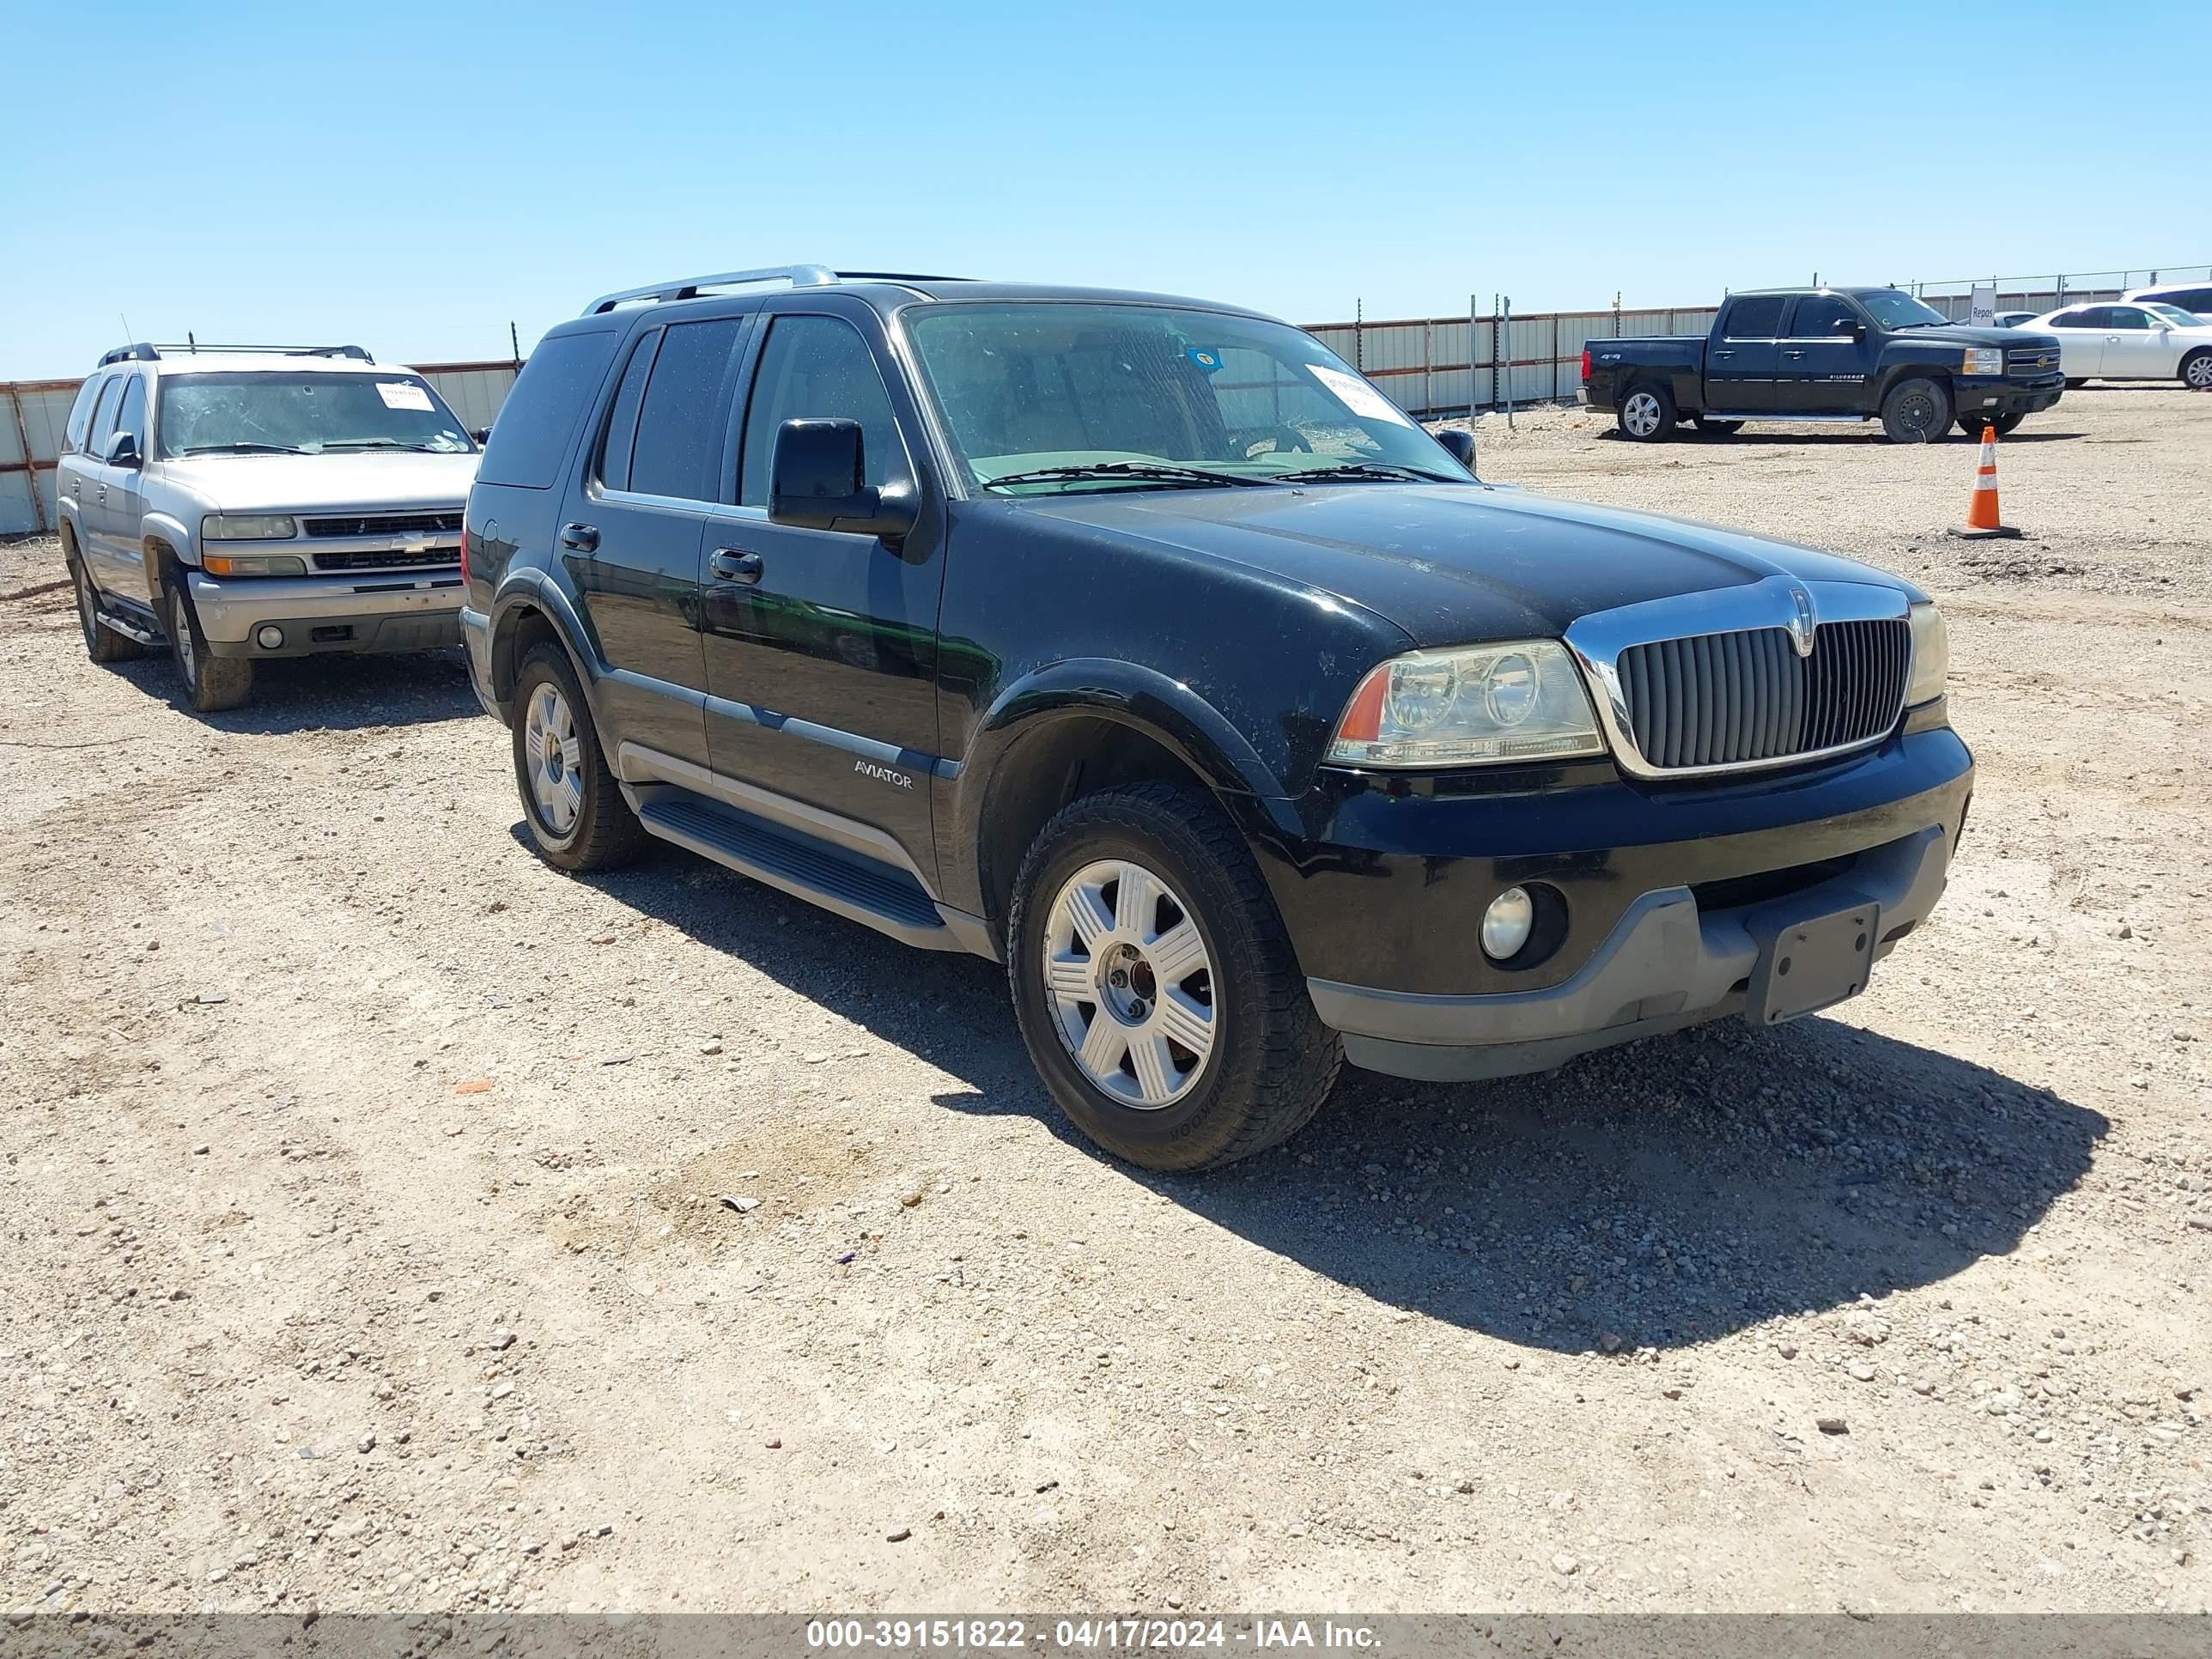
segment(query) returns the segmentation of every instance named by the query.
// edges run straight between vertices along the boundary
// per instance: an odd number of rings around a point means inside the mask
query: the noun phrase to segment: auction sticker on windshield
[[[1310,372],[1343,404],[1356,415],[1391,421],[1409,428],[1413,422],[1372,386],[1355,374],[1317,364],[1307,364]]]
[[[386,407],[394,410],[409,410],[429,412],[433,407],[428,392],[423,387],[411,384],[379,382],[375,387]]]

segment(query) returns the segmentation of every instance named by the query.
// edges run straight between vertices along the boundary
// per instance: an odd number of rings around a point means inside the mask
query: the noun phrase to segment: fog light
[[[1535,909],[1530,896],[1525,890],[1516,885],[1498,896],[1485,911],[1480,936],[1485,953],[1494,960],[1504,961],[1515,956],[1527,945],[1533,928]]]
[[[264,625],[256,633],[256,642],[263,648],[268,650],[280,649],[283,645],[285,637],[282,629],[273,625]]]

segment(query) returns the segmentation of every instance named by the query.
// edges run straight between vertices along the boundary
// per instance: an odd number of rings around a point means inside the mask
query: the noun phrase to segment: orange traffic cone
[[[2001,520],[1996,459],[1996,434],[1994,426],[1984,424],[1977,473],[1966,526],[1952,529],[1952,535],[1970,538],[2013,538],[2021,535],[2019,529],[2003,525]]]

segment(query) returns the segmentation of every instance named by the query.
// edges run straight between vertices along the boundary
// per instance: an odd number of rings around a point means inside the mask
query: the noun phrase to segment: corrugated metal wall
[[[1717,313],[1714,307],[1515,315],[1505,327],[1492,316],[1325,324],[1310,328],[1330,349],[1360,368],[1407,412],[1434,417],[1479,409],[1572,398],[1579,394],[1581,353],[1587,340],[1626,335],[1705,334]],[[0,383],[0,534],[45,532],[55,523],[53,470],[66,417],[80,380]],[[2116,299],[2126,288],[2212,277],[2212,267],[2195,266],[2037,278],[1997,279],[1996,309],[2046,311],[2060,304]],[[476,362],[417,366],[471,429],[490,426],[516,375],[517,364]],[[1928,303],[1956,319],[1969,314],[1969,283],[1914,284]]]

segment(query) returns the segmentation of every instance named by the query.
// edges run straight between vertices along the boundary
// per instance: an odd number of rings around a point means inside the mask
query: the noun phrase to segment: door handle
[[[1735,354],[1734,350],[1729,349],[1717,349],[1712,355],[1717,357],[1732,357]]]
[[[594,526],[580,523],[569,523],[562,526],[559,532],[560,544],[565,548],[586,553],[595,551],[599,543],[599,531]]]
[[[1803,349],[1785,349],[1782,355],[1786,358],[1795,359],[1803,357],[1805,354]]]
[[[746,585],[757,584],[763,573],[763,561],[757,553],[721,547],[709,555],[708,566],[710,572],[717,580]]]

